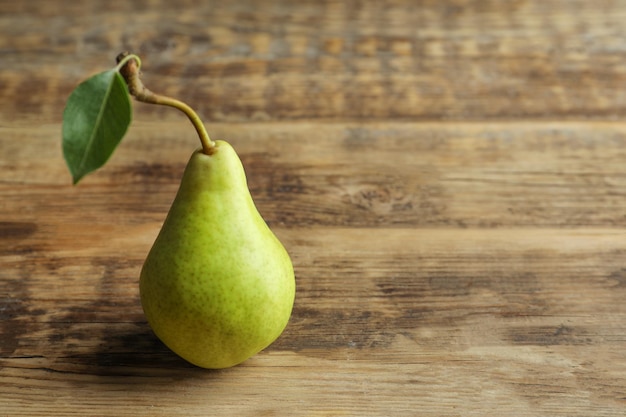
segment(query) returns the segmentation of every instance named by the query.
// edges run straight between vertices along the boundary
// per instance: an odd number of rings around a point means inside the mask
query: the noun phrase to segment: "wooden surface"
[[[0,24],[0,416],[592,416],[624,416],[626,406],[626,1],[410,1],[200,2],[184,1],[106,2],[0,1]],[[176,111],[135,104],[135,119],[124,142],[104,169],[73,188],[60,151],[61,111],[72,88],[89,75],[111,67],[116,54],[128,48],[142,55],[145,83],[154,90],[179,97],[200,111],[212,136],[230,141],[241,155],[258,208],[294,257],[298,291],[291,322],[277,343],[240,366],[219,372],[194,368],[172,354],[155,338],[145,321],[138,298],[138,273],[174,195],[185,163],[198,144],[190,124]]]

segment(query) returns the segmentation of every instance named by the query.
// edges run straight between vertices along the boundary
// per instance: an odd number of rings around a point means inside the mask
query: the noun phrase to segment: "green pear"
[[[239,364],[267,347],[283,332],[291,315],[295,294],[295,281],[293,268],[289,255],[258,212],[249,191],[243,166],[235,151],[226,141],[215,141],[214,153],[208,155],[199,150],[192,155],[184,172],[178,192],[167,216],[142,268],[140,279],[140,296],[146,318],[156,335],[174,352],[192,364],[206,368],[225,368]]]

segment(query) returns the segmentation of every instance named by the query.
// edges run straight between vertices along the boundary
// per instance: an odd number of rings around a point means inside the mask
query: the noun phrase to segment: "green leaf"
[[[122,77],[116,70],[113,69],[94,75],[77,86],[68,99],[63,115],[63,123],[62,132],[64,157],[75,184],[85,175],[101,167],[108,160],[126,132],[131,120],[132,109],[126,85]]]

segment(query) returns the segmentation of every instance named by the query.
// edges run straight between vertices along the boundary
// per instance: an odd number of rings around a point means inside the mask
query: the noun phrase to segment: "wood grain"
[[[142,317],[135,287],[141,253],[128,253],[128,249],[145,246],[145,227],[124,227],[124,245],[114,238],[80,256],[74,244],[47,251],[46,259],[32,259],[33,268],[19,280],[2,282],[12,297],[7,306],[13,329],[20,328],[10,344],[4,336],[1,374],[11,399],[4,409],[12,415],[27,409],[31,415],[78,410],[106,410],[112,401],[119,401],[115,415],[171,413],[179,409],[196,416],[210,410],[226,413],[250,407],[249,413],[304,415],[413,415],[416,409],[427,415],[439,415],[449,407],[450,414],[469,415],[485,408],[528,415],[532,412],[568,415],[619,415],[624,396],[624,308],[623,230],[589,229],[582,231],[546,230],[456,230],[352,229],[276,230],[292,252],[297,268],[299,293],[293,318],[285,334],[269,350],[232,370],[209,372],[191,367],[172,355],[153,336]],[[64,292],[57,291],[51,277],[63,280]],[[72,256],[72,266],[60,261]]]
[[[623,67],[626,8],[625,1],[508,1],[407,1],[385,2],[334,1],[275,2],[263,1],[209,2],[155,0],[147,5],[85,1],[70,6],[56,2],[1,2],[0,24],[6,34],[0,41],[4,61],[0,82],[4,98],[1,113],[5,119],[59,121],[66,96],[85,75],[111,67],[118,52],[129,49],[142,54],[147,85],[159,91],[190,100],[207,120],[230,121],[325,118],[338,119],[450,119],[619,117],[625,115],[626,99],[620,90],[626,79]],[[160,115],[170,114],[159,109],[148,109]]]
[[[623,416],[626,405],[626,145],[623,44],[626,1],[405,1],[203,2],[154,0],[147,2],[0,2],[0,308],[0,416],[207,416]],[[61,113],[69,91],[87,75],[108,68],[119,51],[130,48],[143,56],[144,81],[153,89],[178,96],[200,110],[212,137],[230,141],[243,161],[256,205],[293,256],[298,289],[293,315],[285,332],[273,345],[240,366],[222,371],[199,370],[178,358],[158,341],[145,321],[138,298],[138,273],[174,196],[187,159],[198,143],[191,125],[176,111],[137,104],[130,132],[107,166],[73,188],[60,148]]]

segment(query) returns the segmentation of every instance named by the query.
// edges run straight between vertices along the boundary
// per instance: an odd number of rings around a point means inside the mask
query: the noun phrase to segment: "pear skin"
[[[239,364],[267,347],[282,333],[290,318],[295,296],[295,280],[293,267],[288,253],[258,212],[249,191],[243,166],[235,151],[226,141],[216,141],[215,153],[208,156],[199,150],[193,153],[185,169],[179,189],[164,223],[144,263],[140,277],[140,296],[145,315],[155,334],[174,352],[189,362],[203,368],[225,368]]]

